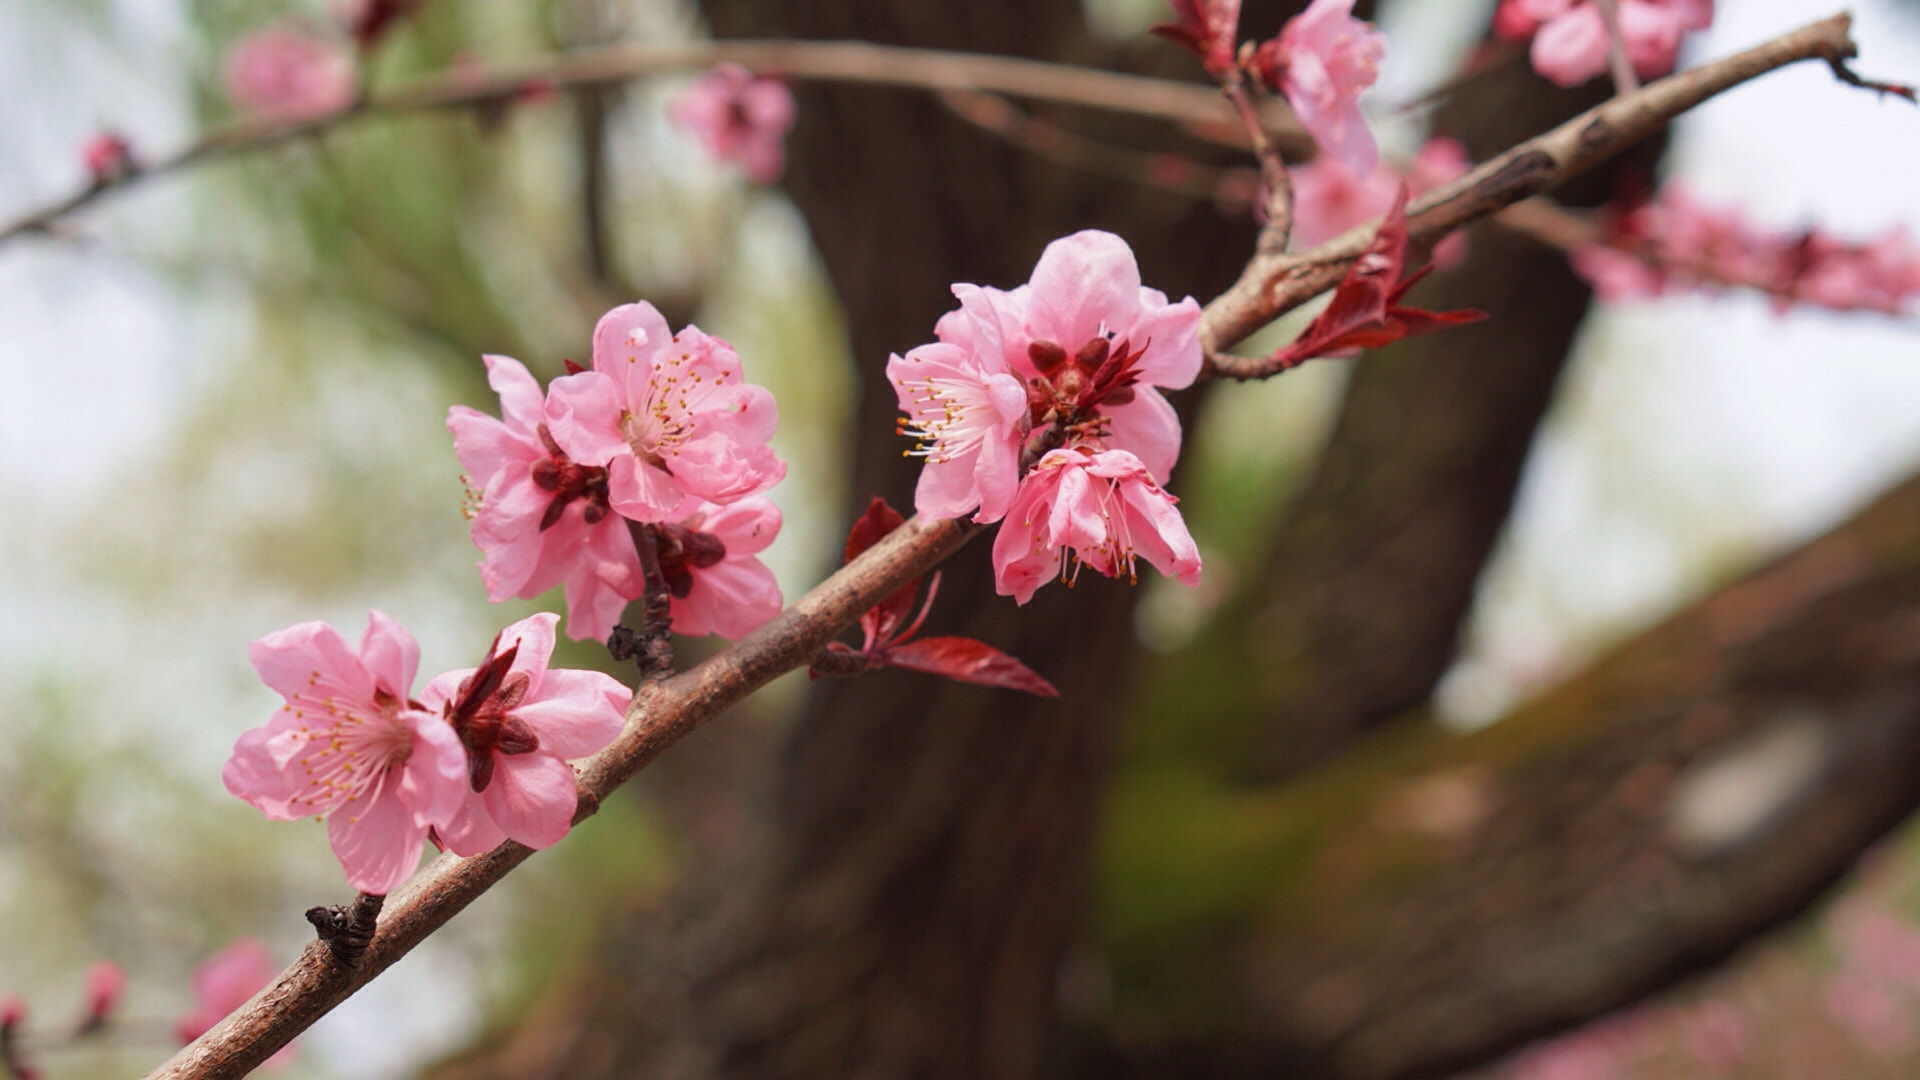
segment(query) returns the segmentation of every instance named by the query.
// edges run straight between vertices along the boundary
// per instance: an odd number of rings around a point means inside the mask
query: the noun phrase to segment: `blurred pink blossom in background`
[[[244,35],[229,51],[225,69],[226,86],[232,99],[246,111],[265,117],[289,121],[315,118],[346,109],[355,99],[355,61],[343,42],[314,37],[288,26],[273,26]]]
[[[784,170],[784,138],[795,122],[796,106],[790,90],[778,79],[756,77],[736,64],[720,64],[683,90],[669,105],[669,117],[680,127],[696,137],[714,159],[739,167],[751,179],[764,185],[776,181]]]

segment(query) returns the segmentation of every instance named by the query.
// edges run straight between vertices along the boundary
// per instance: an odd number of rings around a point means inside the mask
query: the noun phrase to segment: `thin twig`
[[[1429,245],[1459,227],[1554,187],[1661,129],[1673,118],[1724,91],[1789,64],[1816,58],[1835,63],[1855,56],[1848,15],[1840,14],[1801,28],[1740,53],[1663,78],[1630,95],[1616,97],[1538,137],[1523,142],[1416,200],[1409,209],[1410,241]],[[1203,309],[1199,338],[1208,355],[1208,375],[1239,379],[1266,377],[1261,358],[1236,357],[1225,352],[1268,323],[1334,286],[1368,245],[1378,225],[1375,221],[1355,228],[1309,251],[1282,255],[1256,253],[1237,283]]]
[[[641,686],[627,712],[627,725],[614,743],[584,764],[579,779],[581,817],[680,738],[782,673],[806,665],[833,638],[900,585],[929,571],[980,530],[967,522],[913,518],[809,592],[796,604],[731,647],[672,679]],[[444,853],[392,897],[362,961],[350,970],[334,963],[325,944],[315,942],[267,988],[148,1077],[152,1080],[242,1077],[466,907],[533,852],[511,840],[484,855],[463,859]],[[1796,60],[1818,57],[1843,59],[1854,54],[1844,14],[1784,36],[1766,45],[1651,85],[1501,156],[1421,200],[1413,235],[1428,240],[1585,170],[1715,93]],[[1267,321],[1333,285],[1372,235],[1367,226],[1296,256],[1255,256],[1242,280],[1203,312],[1201,339],[1210,349],[1230,346]]]
[[[722,62],[736,63],[760,73],[799,80],[899,86],[936,91],[974,91],[1130,114],[1203,127],[1231,127],[1238,123],[1232,111],[1209,86],[1012,57],[896,47],[860,42],[733,41],[659,45],[626,44],[574,51],[488,73],[453,72],[419,79],[330,115],[294,122],[248,118],[213,130],[184,149],[107,182],[91,185],[0,227],[0,243],[29,232],[43,232],[66,216],[108,194],[218,158],[317,135],[365,118],[409,112],[489,106],[498,109],[533,90],[577,90],[617,84],[660,73],[698,69]],[[1277,103],[1263,116],[1267,127],[1293,152],[1306,153],[1313,145],[1290,113]]]
[[[1256,244],[1258,255],[1278,255],[1285,252],[1292,228],[1292,190],[1287,168],[1279,151],[1265,129],[1261,118],[1250,97],[1244,76],[1237,70],[1222,84],[1222,90],[1246,130],[1259,166],[1266,197],[1265,220]]]
[[[1616,0],[1594,0],[1608,37],[1608,61],[1617,96],[1630,94],[1640,89],[1640,83],[1629,56],[1619,11]]]
[[[941,102],[964,121],[1036,157],[1097,175],[1197,199],[1217,198],[1221,184],[1231,170],[1172,153],[1145,151],[1095,140],[1077,132],[1022,111],[1004,98],[984,93],[951,91],[939,93]]]

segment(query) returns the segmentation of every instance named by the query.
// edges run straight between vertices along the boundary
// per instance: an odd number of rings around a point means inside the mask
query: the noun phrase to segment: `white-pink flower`
[[[784,138],[795,122],[796,110],[793,96],[784,83],[775,78],[758,78],[738,65],[723,62],[681,91],[668,108],[673,122],[696,137],[714,159],[738,166],[750,179],[763,184],[777,180],[784,168]]]
[[[273,26],[247,34],[234,45],[227,56],[225,75],[227,90],[234,101],[249,112],[281,120],[310,119],[343,110],[351,105],[355,97],[355,62],[345,43],[310,36],[288,26]]]
[[[1198,583],[1201,566],[1199,553],[1170,495],[1163,490],[1138,458],[1122,449],[1088,453],[1080,449],[1049,451],[1024,480],[995,539],[992,555],[997,590],[1024,605],[1038,588],[1056,576],[1070,579],[1081,565],[1108,576],[1136,577],[1136,561],[1143,558],[1162,573],[1190,586]]]
[[[955,518],[977,508],[980,521],[999,520],[1010,503],[1017,480],[1021,444],[1028,425],[1028,396],[1021,380],[1009,372],[999,357],[989,357],[944,341],[923,345],[890,358],[887,371],[904,413],[899,431],[918,440],[912,454],[926,459],[914,494],[916,510],[931,517]]]
[[[967,284],[953,286],[961,307],[941,318],[935,329],[941,344],[920,347],[889,366],[905,417],[902,431],[917,437],[927,464],[916,493],[916,509],[930,516],[954,517],[976,507],[975,521],[999,521],[1013,500],[1023,439],[1038,424],[1057,424],[1067,442],[1098,444],[1134,453],[1156,478],[1164,479],[1178,457],[1182,431],[1173,409],[1154,387],[1177,389],[1190,385],[1200,370],[1199,307],[1191,297],[1170,304],[1163,292],[1142,286],[1136,260],[1124,240],[1110,233],[1088,229],[1048,244],[1027,285],[1008,291]],[[1023,387],[1024,409],[1012,392]]]
[[[463,749],[457,811],[435,831],[446,848],[461,856],[481,854],[509,838],[536,849],[548,847],[566,835],[577,807],[576,776],[567,761],[595,754],[619,734],[631,693],[616,680],[602,672],[549,668],[557,616],[540,612],[503,629],[479,667],[437,675],[422,691],[421,702]]]
[[[1306,11],[1288,21],[1279,36],[1256,49],[1255,63],[1264,80],[1281,92],[1322,151],[1346,163],[1356,174],[1371,174],[1379,160],[1377,145],[1357,101],[1360,94],[1374,84],[1385,50],[1383,36],[1352,15],[1353,0],[1313,0]]]
[[[610,507],[635,522],[671,522],[692,513],[699,501],[725,503],[767,489],[784,477],[785,466],[767,444],[777,426],[777,407],[767,389],[743,382],[741,365],[730,345],[691,326],[674,335],[653,305],[642,302],[615,308],[601,318],[594,333],[593,369],[556,379],[549,388],[546,416],[555,445],[572,461],[607,468]]]
[[[277,970],[265,945],[256,939],[237,940],[206,959],[194,969],[191,986],[195,1001],[195,1009],[175,1021],[174,1032],[181,1043],[190,1043],[244,1004],[273,978]],[[267,1060],[267,1066],[280,1066],[291,1060],[294,1052],[291,1043]]]
[[[409,699],[419,660],[417,644],[400,625],[375,610],[356,654],[329,624],[308,621],[261,638],[250,645],[250,658],[263,681],[286,700],[266,724],[242,734],[221,774],[228,790],[276,820],[326,816],[330,843],[352,886],[365,893],[383,896],[405,879],[416,866],[429,828],[448,822],[459,809],[466,772],[464,755],[452,729]]]
[[[472,511],[471,537],[484,554],[479,568],[490,600],[500,602],[512,597],[533,598],[564,581],[568,615],[568,637],[604,639],[616,625],[628,601],[641,597],[645,587],[636,549],[625,520],[610,511],[607,469],[599,465],[577,463],[560,450],[548,426],[547,405],[537,382],[522,364],[507,357],[487,356],[489,382],[502,399],[500,420],[460,405],[451,408],[447,422],[458,458],[477,499]]]
[[[1575,86],[1607,71],[1610,42],[1604,19],[1593,0],[1503,0],[1495,15],[1495,30],[1510,40],[1532,39],[1530,59],[1537,73],[1561,86]],[[1713,0],[1618,0],[1617,8],[1622,37],[1631,66],[1640,78],[1652,78],[1672,72],[1684,33],[1709,28],[1713,18]]]
[[[674,631],[691,636],[714,634],[733,640],[742,637],[782,611],[783,597],[773,573],[756,556],[774,540],[781,527],[781,512],[770,500],[755,495],[727,505],[705,504],[680,522],[655,526],[662,574],[671,596],[670,616]]]

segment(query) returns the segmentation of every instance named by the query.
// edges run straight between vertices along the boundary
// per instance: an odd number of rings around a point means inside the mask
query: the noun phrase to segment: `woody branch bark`
[[[784,672],[803,666],[865,610],[910,579],[923,575],[965,543],[978,529],[958,521],[927,521],[916,517],[822,583],[782,614],[730,648],[683,674],[639,688],[619,739],[584,765],[580,781],[581,817],[591,815],[602,799],[689,732]],[[327,945],[317,942],[254,999],[152,1073],[147,1080],[242,1077],[439,928],[533,852],[510,841],[482,856],[466,859],[443,855],[390,899],[364,956],[351,967],[335,959]],[[1415,236],[1430,239],[1579,174],[1718,92],[1797,60],[1821,58],[1837,63],[1855,54],[1844,14],[1794,32],[1762,46],[1651,85],[1502,155],[1424,201],[1414,224]],[[1313,250],[1275,260],[1257,254],[1239,284],[1207,307],[1202,323],[1203,340],[1215,346],[1236,341],[1269,319],[1332,287],[1366,242],[1368,230],[1356,230]]]
[[[535,90],[586,91],[658,74],[699,69],[726,62],[789,79],[906,87],[941,92],[978,91],[1232,131],[1241,121],[1216,91],[1204,86],[1022,58],[881,45],[863,42],[732,41],[668,45],[619,45],[580,50],[479,75],[458,72],[419,79],[330,115],[294,122],[250,118],[214,130],[180,151],[26,214],[0,228],[0,243],[28,233],[42,232],[105,195],[212,160],[314,136],[368,117],[408,112],[499,106]],[[1260,114],[1262,125],[1276,143],[1293,153],[1305,153],[1313,144],[1282,104],[1274,103]]]

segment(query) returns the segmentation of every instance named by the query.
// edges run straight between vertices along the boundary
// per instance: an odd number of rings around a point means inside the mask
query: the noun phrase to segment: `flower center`
[[[567,506],[576,500],[583,500],[583,517],[587,525],[599,524],[609,512],[607,471],[601,467],[581,465],[570,460],[556,444],[547,425],[541,424],[537,433],[550,456],[534,461],[530,467],[531,477],[536,487],[553,494],[539,525],[539,531],[546,531],[558,523]]]
[[[1047,423],[1058,423],[1069,435],[1098,437],[1106,420],[1099,415],[1099,408],[1132,402],[1139,377],[1138,362],[1146,346],[1133,350],[1128,340],[1101,335],[1087,341],[1070,355],[1062,345],[1044,338],[1030,343],[1027,354],[1040,376],[1027,382],[1031,424],[1036,429]]]
[[[443,715],[455,731],[467,753],[471,790],[482,793],[490,784],[495,768],[494,754],[515,755],[531,753],[539,748],[538,736],[525,721],[511,713],[524,699],[530,687],[530,677],[524,672],[510,672],[520,643],[498,653],[499,640],[497,636],[479,667],[461,683],[454,697],[443,706]]]
[[[661,572],[672,596],[684,600],[690,592],[693,582],[691,570],[708,568],[722,561],[726,555],[726,545],[717,535],[700,531],[686,524],[658,524],[650,526],[655,532]],[[697,525],[697,519],[688,519]]]

